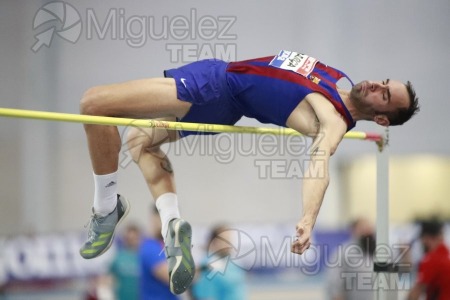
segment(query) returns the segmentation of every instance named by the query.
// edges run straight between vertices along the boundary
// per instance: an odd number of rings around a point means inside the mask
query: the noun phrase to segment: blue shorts
[[[164,77],[175,78],[178,99],[192,104],[191,108],[185,116],[178,121],[182,122],[231,125],[234,125],[243,115],[233,102],[233,97],[228,86],[226,76],[226,70],[228,63],[220,60],[211,59],[194,62],[176,69],[164,70]],[[183,137],[194,134],[213,134],[215,133],[185,131],[179,131],[180,137]]]

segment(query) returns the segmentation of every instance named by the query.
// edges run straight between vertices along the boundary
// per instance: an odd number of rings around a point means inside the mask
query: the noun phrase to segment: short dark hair
[[[443,232],[443,223],[438,220],[435,219],[431,220],[422,221],[420,225],[421,225],[421,230],[420,235],[421,237],[426,236],[430,236],[435,237],[441,235]]]
[[[405,84],[409,97],[409,106],[406,108],[400,108],[393,112],[385,112],[389,120],[390,126],[402,125],[407,121],[414,115],[420,111],[420,108],[418,103],[418,99],[410,81]]]
[[[220,236],[220,234],[221,234],[226,231],[229,230],[228,226],[225,224],[216,224],[211,230],[209,237],[209,243],[213,242],[214,240]]]
[[[134,223],[130,223],[126,226],[125,231],[128,232],[134,232],[139,233],[141,232],[141,228],[136,224]]]

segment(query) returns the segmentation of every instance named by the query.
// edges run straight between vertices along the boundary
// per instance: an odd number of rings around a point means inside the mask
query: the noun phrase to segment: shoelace
[[[92,243],[95,239],[97,235],[92,228],[92,226],[99,226],[99,220],[103,218],[95,214],[92,214],[89,220],[84,226],[84,228],[85,228],[89,227],[88,234],[88,241]]]

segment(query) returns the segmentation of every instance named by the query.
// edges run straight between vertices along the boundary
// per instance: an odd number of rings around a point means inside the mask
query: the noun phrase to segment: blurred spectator
[[[225,226],[221,225],[213,228],[210,235],[208,252],[197,273],[198,276],[191,289],[192,297],[196,300],[238,300],[247,299],[247,294],[245,280],[245,271],[232,262],[232,256],[234,248],[233,237],[233,231]]]
[[[86,293],[83,299],[86,300],[111,300],[115,299],[114,294],[111,289],[112,281],[110,276],[98,275],[88,279],[88,285]]]
[[[171,293],[169,287],[169,281],[168,268],[164,250],[164,243],[161,234],[161,222],[156,207],[153,207],[151,213],[151,237],[146,238],[142,243],[139,251],[141,272],[140,289],[140,295],[142,300],[175,300],[179,298]]]
[[[409,300],[414,300],[419,299],[421,295],[426,294],[426,299],[446,300],[450,299],[450,254],[449,250],[444,243],[443,224],[438,221],[435,220],[422,222],[421,229],[420,239],[425,255],[419,265],[418,274],[416,283],[411,290],[408,297]]]
[[[364,218],[359,218],[350,225],[352,237],[350,241],[340,247],[336,252],[333,259],[329,260],[335,265],[328,270],[327,279],[327,288],[328,298],[332,300],[373,300],[375,296],[375,291],[369,283],[374,281],[375,275],[373,271],[373,257],[376,245],[374,226],[370,221]]]
[[[115,300],[139,300],[139,277],[140,273],[138,252],[141,239],[141,231],[138,226],[130,224],[126,228],[123,237],[123,245],[119,247],[110,267],[110,273],[114,279],[115,293]]]

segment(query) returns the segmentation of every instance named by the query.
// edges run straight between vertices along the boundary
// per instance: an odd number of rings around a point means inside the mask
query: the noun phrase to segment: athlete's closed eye
[[[391,96],[390,91],[388,86],[388,89],[383,94],[383,100],[387,100],[388,104],[389,103],[391,99]],[[382,81],[382,84],[387,86],[389,82],[389,79],[385,80],[387,81]]]
[[[389,104],[391,100],[391,95],[390,90],[388,84],[389,84],[390,79],[387,79],[386,81],[386,85],[388,86],[387,93],[387,98]]]

